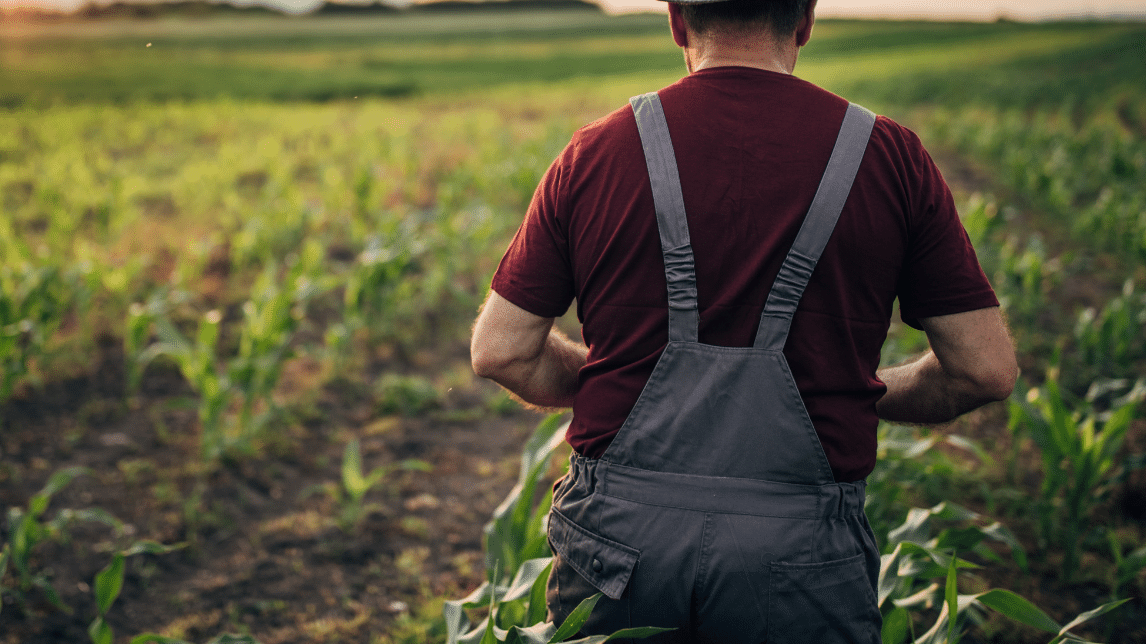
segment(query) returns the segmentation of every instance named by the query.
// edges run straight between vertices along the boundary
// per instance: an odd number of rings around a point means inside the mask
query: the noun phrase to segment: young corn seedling
[[[524,561],[508,585],[501,585],[497,580],[487,581],[465,598],[444,602],[443,613],[447,628],[447,644],[552,644],[562,642],[573,644],[602,644],[607,641],[623,638],[641,639],[674,629],[647,627],[623,629],[611,634],[572,639],[584,625],[602,594],[598,593],[582,601],[559,627],[546,621],[545,589],[552,562],[550,557]],[[469,611],[487,609],[486,616],[475,624],[470,621]]]
[[[1146,546],[1142,546],[1127,554],[1123,554],[1123,546],[1115,532],[1109,531],[1108,537],[1113,563],[1110,574],[1111,601],[1120,599],[1122,588],[1129,584],[1138,578],[1139,574],[1146,566]]]
[[[125,394],[130,397],[138,393],[144,372],[151,359],[155,358],[155,353],[148,351],[152,338],[152,330],[156,322],[165,316],[172,306],[186,300],[188,294],[181,292],[172,292],[164,287],[152,293],[145,303],[132,303],[129,307],[124,332],[124,352],[127,371]]]
[[[969,551],[995,561],[1000,559],[984,542],[993,539],[1009,546],[1016,561],[1026,570],[1026,560],[1021,546],[1008,530],[996,522],[986,527],[975,525],[984,518],[975,513],[950,503],[943,503],[929,509],[913,509],[904,524],[888,535],[894,550],[882,557],[878,582],[877,602],[884,614],[882,644],[953,644],[959,640],[968,621],[979,621],[984,608],[988,608],[1016,621],[1053,634],[1050,644],[1081,641],[1071,630],[1121,605],[1125,600],[1106,603],[1075,618],[1063,627],[1031,602],[1008,590],[996,589],[969,595],[958,593],[958,570],[979,568],[977,564],[957,557],[955,553]],[[922,634],[916,635],[911,611],[928,611],[932,615],[937,608],[938,614],[931,626]],[[966,526],[944,528],[936,537],[929,537],[938,520],[972,523]]]
[[[1136,368],[1146,357],[1146,293],[1136,293],[1133,280],[1128,280],[1124,283],[1122,294],[1110,301],[1099,311],[1089,307],[1080,313],[1074,332],[1080,360],[1096,371],[1096,375],[1114,378],[1130,376],[1142,371]]]
[[[36,569],[35,552],[40,544],[66,536],[68,527],[76,521],[94,521],[110,526],[118,532],[123,524],[106,512],[97,508],[78,510],[62,509],[50,522],[43,519],[53,496],[77,477],[88,473],[87,468],[73,467],[56,471],[41,490],[30,498],[26,508],[12,507],[8,510],[9,533],[0,553],[0,597],[7,595],[13,596],[22,607],[26,607],[29,593],[34,589],[41,593],[51,604],[61,611],[70,613],[71,609],[62,602],[46,571]],[[12,569],[11,582],[6,575],[8,567]]]
[[[363,469],[360,444],[357,439],[353,439],[346,444],[343,455],[340,484],[329,483],[319,488],[328,493],[339,507],[336,523],[344,533],[352,533],[363,517],[378,506],[365,503],[365,498],[368,492],[376,487],[393,472],[398,470],[430,472],[433,467],[427,462],[416,459],[409,459],[396,463],[376,467],[365,475]]]
[[[167,546],[149,541],[140,541],[125,550],[116,553],[110,563],[96,575],[93,588],[98,614],[89,626],[88,633],[93,644],[113,644],[114,635],[110,626],[106,620],[106,615],[122,590],[126,569],[126,559],[136,554],[164,554],[183,547],[183,545]]]
[[[49,341],[61,323],[65,314],[77,296],[79,286],[56,265],[34,266],[22,262],[18,267],[7,265],[0,266],[0,403],[8,399],[16,384],[29,376],[29,363],[43,355]]]
[[[269,265],[253,287],[253,297],[244,304],[237,354],[227,359],[219,359],[216,354],[223,314],[216,309],[201,318],[193,343],[163,316],[157,317],[153,321],[159,341],[141,353],[140,361],[145,364],[161,354],[175,360],[185,378],[200,397],[198,405],[203,459],[210,462],[237,452],[251,452],[254,442],[278,412],[271,395],[280,378],[285,361],[291,356],[291,343],[309,299],[329,287],[326,281],[314,276],[321,257],[321,248],[316,244],[308,244],[304,253],[293,265],[282,283],[277,278],[277,268]],[[229,415],[236,408],[237,416]]]
[[[1136,413],[1139,400],[1128,400],[1104,415],[1093,409],[1076,409],[1059,387],[1057,370],[1051,369],[1042,388],[1029,389],[1024,398],[1010,402],[1010,428],[1017,438],[1027,432],[1040,449],[1043,460],[1043,482],[1038,506],[1040,531],[1044,546],[1055,545],[1063,548],[1064,557],[1062,579],[1069,583],[1077,571],[1086,522],[1093,507],[1103,499],[1108,481],[1115,465],[1114,458]]]
[[[353,341],[360,331],[367,330],[372,338],[377,339],[376,329],[385,326],[388,318],[392,316],[392,303],[396,286],[408,270],[415,250],[410,245],[384,241],[381,236],[373,235],[367,240],[365,250],[358,255],[345,282],[343,293],[343,313],[340,321],[332,325],[327,331],[325,340],[336,361],[336,369],[343,369],[353,346]]]
[[[227,448],[229,442],[225,433],[224,415],[232,399],[231,385],[226,373],[216,367],[215,349],[219,336],[219,328],[222,321],[222,311],[212,310],[200,318],[193,342],[185,336],[165,317],[158,317],[153,321],[159,340],[143,351],[139,361],[144,364],[161,355],[173,360],[188,383],[199,396],[198,408],[201,436],[201,453],[205,461],[215,461]]]

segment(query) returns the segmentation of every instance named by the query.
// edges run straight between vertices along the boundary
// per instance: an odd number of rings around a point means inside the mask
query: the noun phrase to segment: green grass
[[[41,106],[64,103],[212,100],[312,101],[447,94],[525,83],[558,83],[576,79],[605,79],[639,75],[669,80],[684,73],[681,57],[668,35],[663,15],[611,17],[589,12],[532,12],[521,14],[205,20],[172,20],[149,23],[102,23],[34,28],[0,26],[0,106]],[[1146,25],[1125,23],[938,23],[839,21],[823,20],[797,68],[800,75],[857,99],[894,106],[909,104],[961,105],[971,102],[1008,106],[1026,106],[1073,97],[1087,102],[1108,89],[1146,87]]]

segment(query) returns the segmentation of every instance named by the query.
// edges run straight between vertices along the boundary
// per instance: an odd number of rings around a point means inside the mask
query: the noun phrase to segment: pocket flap
[[[554,509],[549,516],[548,534],[551,545],[561,558],[596,588],[615,601],[621,597],[639,558],[639,551],[586,530],[577,525]]]

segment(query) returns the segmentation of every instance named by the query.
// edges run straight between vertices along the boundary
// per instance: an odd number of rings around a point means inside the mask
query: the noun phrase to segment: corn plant
[[[327,329],[326,342],[340,364],[344,362],[353,345],[356,334],[363,330],[370,330],[371,337],[376,337],[376,331],[393,312],[392,305],[396,286],[404,274],[410,270],[412,258],[419,248],[399,239],[390,239],[375,234],[367,240],[365,250],[357,256],[344,285],[342,313],[341,320]]]
[[[1136,293],[1134,280],[1127,280],[1124,284],[1121,295],[1109,301],[1100,311],[1093,308],[1084,309],[1079,315],[1074,334],[1080,361],[1100,376],[1114,378],[1129,376],[1142,371],[1138,366],[1146,357],[1146,293]]]
[[[282,282],[277,277],[277,266],[268,265],[254,285],[251,299],[243,303],[237,354],[221,361],[216,354],[223,314],[214,309],[201,317],[193,341],[187,338],[164,316],[156,316],[153,321],[159,340],[141,353],[137,362],[144,364],[162,355],[175,361],[184,377],[200,397],[198,411],[202,434],[201,445],[203,459],[212,461],[236,451],[249,453],[256,438],[279,413],[271,395],[280,378],[285,361],[292,355],[291,343],[309,299],[329,288],[330,283],[318,274],[322,250],[317,244],[307,244],[304,254],[296,259]],[[237,409],[235,417],[227,414]]]
[[[1069,582],[1077,570],[1081,543],[1085,535],[1085,524],[1093,507],[1103,499],[1115,464],[1114,458],[1136,413],[1139,399],[1125,400],[1114,410],[1103,413],[1081,401],[1072,400],[1059,386],[1057,370],[1051,369],[1042,387],[1029,389],[1023,398],[1012,398],[1009,425],[1017,440],[1028,434],[1041,451],[1043,465],[1043,480],[1038,505],[1040,538],[1044,548],[1051,545],[1062,547],[1064,552],[1062,579]]]
[[[367,474],[363,473],[360,445],[358,439],[353,439],[346,444],[343,455],[340,485],[330,483],[320,488],[328,493],[340,508],[336,521],[340,529],[346,533],[353,532],[363,517],[377,506],[364,503],[366,494],[381,483],[388,475],[397,470],[430,472],[433,468],[429,463],[416,459],[407,459],[397,463],[377,466]]]
[[[957,556],[958,552],[969,552],[994,561],[1000,561],[999,556],[986,546],[986,541],[993,540],[1008,546],[1015,560],[1026,571],[1026,558],[1021,546],[1010,531],[997,522],[981,527],[984,517],[954,504],[942,503],[929,509],[912,508],[904,524],[889,533],[890,553],[882,556],[877,588],[877,601],[884,615],[882,644],[937,644],[957,642],[969,622],[981,621],[985,608],[995,611],[1010,619],[1053,634],[1050,644],[1083,641],[1069,631],[1116,608],[1127,600],[1109,602],[1078,616],[1063,627],[1031,602],[1009,590],[993,589],[974,594],[958,594],[958,574],[960,570],[976,569],[979,565]],[[916,635],[912,612],[935,614],[935,622],[921,634]],[[943,528],[932,538],[931,533],[941,524],[949,522],[963,523]]]
[[[465,598],[444,602],[443,613],[447,628],[447,644],[551,644],[561,642],[572,644],[600,644],[617,638],[641,639],[673,629],[649,627],[623,629],[611,634],[572,639],[582,628],[603,593],[598,593],[582,601],[559,627],[546,621],[545,593],[547,580],[552,564],[551,556],[524,561],[508,585],[487,581]],[[468,611],[484,609],[488,609],[486,616],[476,624],[470,621]]]
[[[883,542],[887,534],[899,524],[913,504],[936,501],[949,496],[950,480],[958,474],[962,466],[948,454],[948,450],[934,448],[939,445],[956,448],[979,459],[983,463],[991,463],[991,456],[971,439],[955,434],[944,434],[921,428],[882,423],[879,428],[876,466],[867,479],[865,512],[879,541]]]
[[[581,629],[602,594],[597,594],[582,601],[560,627],[546,621],[545,591],[552,560],[544,528],[552,498],[551,490],[534,504],[536,486],[547,469],[553,452],[563,441],[568,422],[562,423],[562,414],[553,414],[542,421],[524,447],[518,482],[495,511],[492,519],[485,527],[485,549],[488,580],[464,598],[445,602],[443,609],[447,630],[447,644],[548,644],[560,642],[596,644],[619,638],[642,639],[670,629],[648,627],[625,629],[609,635],[593,636],[571,640]],[[476,624],[470,622],[469,611],[487,609],[486,616]],[[515,571],[509,585],[502,584],[503,570]]]
[[[128,308],[123,341],[124,345],[125,365],[127,370],[125,391],[128,397],[138,393],[144,371],[149,361],[148,349],[152,340],[152,330],[157,321],[167,315],[173,306],[187,299],[187,294],[182,292],[173,292],[166,289],[160,289],[150,295],[145,303],[132,303]]]
[[[23,262],[19,266],[0,265],[0,402],[5,401],[12,393],[14,386],[29,375],[29,362],[44,355],[48,342],[56,331],[76,296],[79,284],[56,265],[35,266]]]
[[[1137,578],[1140,572],[1146,568],[1146,546],[1142,546],[1127,554],[1123,554],[1123,546],[1115,532],[1111,531],[1107,535],[1113,562],[1109,582],[1111,589],[1111,600],[1118,600],[1121,596],[1122,588]]]
[[[66,538],[68,526],[78,521],[93,521],[108,525],[118,531],[123,525],[107,512],[97,508],[77,510],[66,509],[59,511],[51,521],[45,521],[44,517],[53,496],[77,477],[88,473],[87,468],[73,467],[56,471],[41,490],[30,498],[26,508],[12,507],[8,509],[8,534],[0,555],[0,596],[12,595],[21,606],[26,606],[28,594],[34,589],[41,593],[53,606],[62,611],[71,613],[71,609],[62,602],[46,572],[36,569],[34,555],[39,545],[46,542]],[[6,581],[6,570],[12,568],[11,581]]]
[[[1020,242],[1012,236],[998,250],[998,267],[994,274],[992,282],[995,286],[1001,303],[1013,324],[1035,324],[1047,308],[1047,293],[1061,277],[1061,266],[1057,259],[1048,258],[1045,244],[1039,235],[1033,235],[1026,242],[1025,247],[1020,248]]]
[[[165,317],[159,317],[154,320],[155,329],[159,339],[142,352],[138,361],[144,365],[159,356],[164,356],[174,361],[186,381],[199,396],[198,413],[201,434],[201,452],[204,459],[210,461],[219,457],[227,446],[224,423],[224,414],[230,404],[232,394],[226,373],[216,367],[215,349],[219,336],[219,328],[222,321],[222,312],[216,309],[205,314],[199,321],[193,340],[188,339]]]
[[[495,511],[491,519],[484,527],[484,544],[487,573],[490,581],[506,572],[516,571],[528,560],[550,555],[545,527],[552,498],[552,489],[547,490],[538,503],[534,503],[536,488],[548,468],[553,452],[564,440],[568,422],[562,423],[562,414],[552,414],[542,421],[524,446],[518,481]]]
[[[91,623],[88,630],[89,636],[93,644],[113,644],[113,632],[106,620],[106,616],[111,606],[118,597],[123,585],[126,568],[126,558],[138,554],[164,554],[183,547],[183,545],[167,546],[151,541],[139,541],[128,548],[115,554],[111,562],[95,576],[93,588],[97,609],[97,616]]]

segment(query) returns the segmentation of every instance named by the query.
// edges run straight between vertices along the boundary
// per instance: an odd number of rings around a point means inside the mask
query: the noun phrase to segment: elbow
[[[983,365],[983,368],[973,375],[971,379],[973,388],[984,403],[1006,400],[1013,393],[1019,374],[1019,369],[1013,353],[999,356]]]
[[[471,365],[474,372],[477,376],[488,379],[494,377],[500,372],[501,362],[496,357],[495,353],[486,345],[474,339],[471,343]]]
[[[475,374],[481,377],[501,383],[519,369],[524,360],[523,356],[511,349],[512,345],[504,341],[482,341],[474,338],[471,342],[471,365]]]

